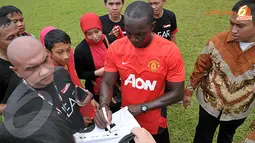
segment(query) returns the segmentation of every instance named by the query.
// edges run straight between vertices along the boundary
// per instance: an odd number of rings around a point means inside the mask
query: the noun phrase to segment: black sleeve
[[[170,17],[171,21],[171,32],[175,31],[177,28],[177,23],[175,14],[172,12]]]
[[[82,44],[83,42],[79,44],[76,48],[74,54],[75,67],[77,74],[80,79],[91,80],[95,79],[96,77],[96,75],[94,73],[95,69],[89,68],[93,65],[88,65],[93,63],[90,63],[93,62],[91,58],[91,61],[89,59],[88,61],[89,55],[88,50],[85,49],[88,47],[83,47],[84,44]],[[92,59],[92,56],[90,55],[91,57]]]
[[[8,99],[17,86],[20,84],[22,79],[19,77],[18,77],[16,73],[12,73],[14,74],[11,76],[9,84],[7,89],[6,90],[5,97],[4,95],[3,103],[6,103]]]

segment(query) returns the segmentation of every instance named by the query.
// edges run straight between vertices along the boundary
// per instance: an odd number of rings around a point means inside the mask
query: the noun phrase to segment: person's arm
[[[145,129],[140,127],[134,127],[131,131],[135,136],[134,140],[135,142],[136,143],[156,143],[154,139],[150,133]]]
[[[105,57],[105,63],[104,65],[105,69],[104,74],[101,81],[100,92],[100,108],[96,113],[94,117],[94,120],[96,124],[99,128],[104,128],[109,124],[111,123],[112,112],[111,112],[109,107],[111,100],[113,96],[113,90],[117,80],[119,76],[118,70],[116,65],[116,61],[114,49],[116,43],[114,44],[115,43],[111,44],[107,51],[107,53]],[[102,108],[106,108],[108,123],[104,116]]]
[[[172,13],[171,20],[171,34],[170,32],[171,35],[170,40],[175,43],[176,43],[176,33],[178,32],[177,23],[176,17],[174,13]]]
[[[209,42],[204,48],[202,52],[198,57],[194,67],[194,70],[191,76],[190,75],[190,79],[187,84],[184,93],[184,100],[183,98],[184,107],[187,108],[187,107],[190,103],[190,100],[193,94],[193,92],[204,78],[207,76],[208,76],[210,69],[211,71],[212,65],[212,60],[210,54],[211,52],[209,46],[210,48]]]
[[[171,34],[170,40],[175,43],[176,43],[176,34]]]
[[[100,87],[100,91],[103,91],[101,92],[100,93],[100,106],[104,106],[105,105],[109,107],[113,94],[113,90],[116,84],[117,80],[119,76],[118,72],[105,72],[102,79]]]
[[[111,110],[110,112],[110,107],[109,107],[111,100],[113,96],[113,90],[119,75],[118,72],[105,72],[102,79],[100,87],[100,107],[99,111],[95,114],[94,120],[96,124],[99,128],[104,128],[109,124],[111,123],[112,115]],[[107,115],[108,119],[108,121],[106,121],[106,120],[103,113],[102,109],[103,107],[106,108]]]
[[[148,107],[148,110],[151,110],[164,107],[172,104],[177,103],[183,99],[184,91],[184,81],[180,82],[171,82],[167,81],[167,87],[168,87],[170,91],[163,94],[162,96],[151,102],[144,103],[135,105],[132,105],[128,106],[128,108],[131,114],[135,116],[140,115],[142,113],[141,106],[144,105]]]
[[[85,52],[80,50],[80,48],[88,48],[86,47],[78,47],[81,45],[78,45],[75,50],[74,55],[75,68],[78,76],[80,79],[91,80],[95,79],[97,76],[97,72],[94,70],[88,70],[88,68],[89,64],[93,64],[91,63],[86,59],[89,58],[84,56],[88,56],[88,53]]]

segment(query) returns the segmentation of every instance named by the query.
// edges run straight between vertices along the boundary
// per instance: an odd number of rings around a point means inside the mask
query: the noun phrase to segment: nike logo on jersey
[[[122,65],[125,65],[131,63],[129,62],[122,62]]]
[[[154,91],[156,86],[157,81],[155,80],[151,82],[150,80],[145,80],[145,81],[141,78],[136,78],[134,74],[130,74],[126,80],[125,79],[124,85],[127,86],[129,84],[133,85],[131,86],[138,89],[140,89]]]

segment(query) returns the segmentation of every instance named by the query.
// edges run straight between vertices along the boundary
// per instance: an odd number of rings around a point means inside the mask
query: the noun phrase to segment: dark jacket
[[[94,73],[96,69],[95,68],[95,67],[92,55],[90,48],[86,40],[82,40],[78,45],[75,50],[74,54],[75,66],[77,74],[80,79],[82,79],[86,80],[85,84],[85,88],[87,89],[94,94],[94,87],[91,81],[94,81],[97,77]],[[114,36],[110,36],[108,35],[106,36],[109,42],[109,44],[113,42],[115,40]],[[108,48],[108,46],[105,40],[104,41],[106,48]]]

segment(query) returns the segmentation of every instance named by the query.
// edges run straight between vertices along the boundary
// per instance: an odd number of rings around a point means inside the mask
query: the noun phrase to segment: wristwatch
[[[147,106],[143,104],[142,106],[141,104],[141,110],[142,112],[146,112],[148,109],[148,107]]]

